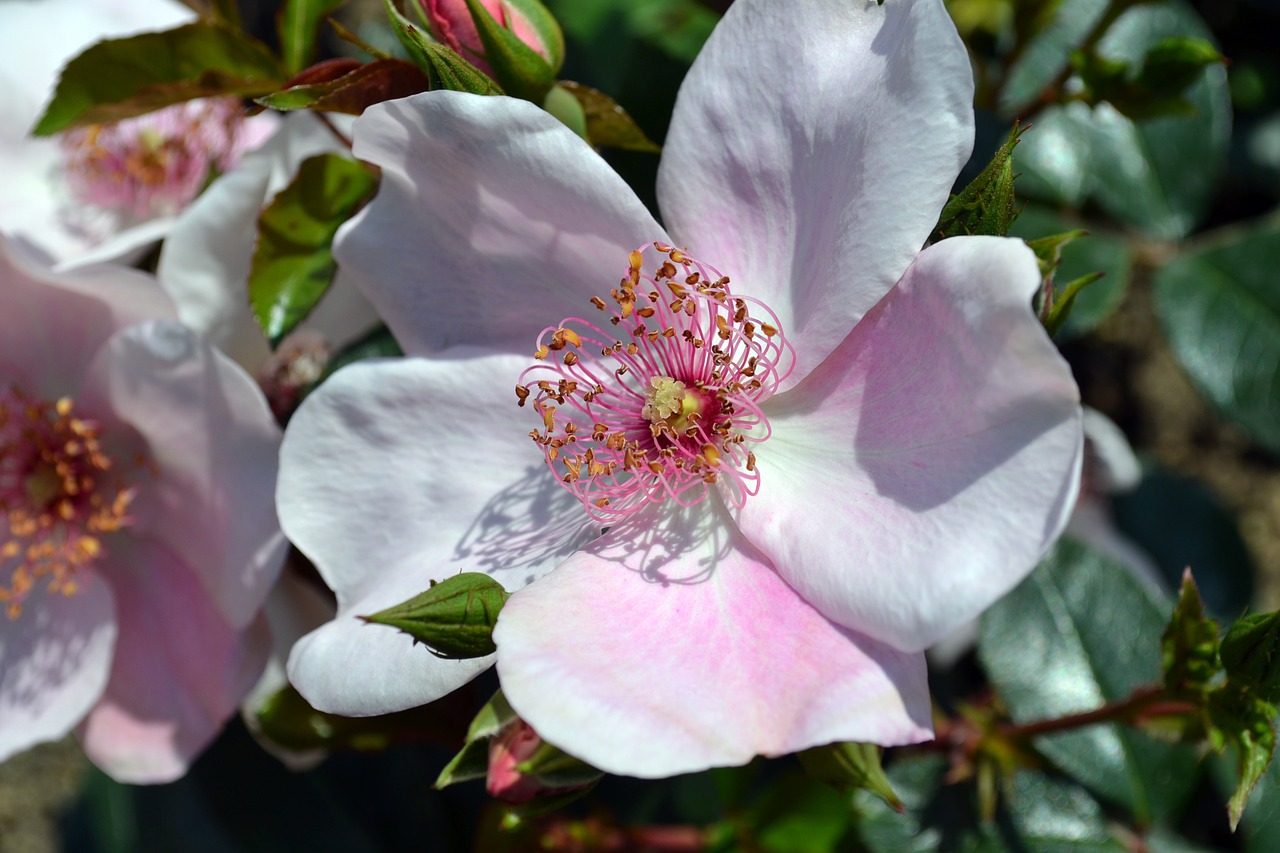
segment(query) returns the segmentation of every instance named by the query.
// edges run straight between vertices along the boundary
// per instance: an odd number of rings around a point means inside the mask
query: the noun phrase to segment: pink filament
[[[709,485],[718,485],[727,501],[738,507],[759,489],[759,474],[751,447],[770,437],[770,427],[758,404],[775,392],[794,366],[794,349],[780,331],[776,315],[759,301],[733,295],[721,272],[661,243],[649,243],[636,252],[609,305],[602,299],[592,300],[614,329],[575,316],[542,331],[538,340],[540,362],[522,373],[517,394],[531,397],[545,429],[531,432],[560,482],[580,500],[594,519],[612,524],[649,504],[669,499],[687,507],[706,499]],[[677,431],[669,425],[655,424],[642,413],[650,381],[658,376],[680,381],[705,409]]]

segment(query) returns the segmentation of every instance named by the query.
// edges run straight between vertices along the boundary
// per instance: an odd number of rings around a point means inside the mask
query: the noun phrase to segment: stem
[[[1001,726],[1000,731],[1007,738],[1023,740],[1038,736],[1108,722],[1135,722],[1146,718],[1166,716],[1178,716],[1193,713],[1200,707],[1192,702],[1172,700],[1167,697],[1163,687],[1153,686],[1138,689],[1126,699],[1106,704],[1094,710],[1022,725],[1008,724]]]
[[[351,149],[353,143],[351,139],[341,132],[324,112],[316,111],[315,114],[320,120],[330,131],[347,149]]]

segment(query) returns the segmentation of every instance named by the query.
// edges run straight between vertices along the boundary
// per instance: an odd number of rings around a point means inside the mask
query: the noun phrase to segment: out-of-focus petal
[[[923,655],[899,651],[835,626],[801,599],[741,535],[715,498],[687,510],[653,510],[619,525],[506,603],[495,632],[500,680],[511,706],[550,743],[606,771],[651,778],[746,762],[756,754],[779,755],[842,739],[894,745],[918,742],[932,735]]]
[[[557,484],[516,416],[515,382],[527,359],[460,348],[432,358],[362,362],[340,370],[301,405],[292,421],[283,447],[278,503],[283,526],[290,539],[310,558],[339,598],[336,620],[303,638],[295,647],[288,665],[291,681],[318,709],[352,715],[385,713],[429,702],[460,686],[492,662],[491,658],[460,661],[439,659],[397,630],[356,619],[402,602],[427,589],[430,583],[464,571],[487,572],[509,589],[518,589],[547,571],[594,534],[581,505]]]
[[[153,279],[143,273],[120,266],[102,265],[59,274],[50,270],[49,259],[21,241],[0,238],[0,290],[5,296],[0,316],[0,376],[18,383],[29,396],[51,400],[76,392],[85,369],[94,354],[117,329],[132,322],[176,316],[174,306]]]
[[[1041,280],[1033,253],[1018,240],[972,237],[946,240],[924,251],[896,288],[859,324],[847,340],[798,387],[765,403],[775,433],[758,452],[762,480],[760,494],[748,501],[738,516],[743,533],[772,560],[786,580],[830,619],[906,650],[924,649],[976,615],[1023,578],[1061,531],[1075,502],[1081,461],[1081,415],[1077,389],[1068,368],[1034,316],[1029,303]]]
[[[437,91],[373,106],[356,122],[354,154],[382,168],[381,189],[373,202],[338,233],[334,255],[386,320],[406,353],[427,354],[459,342],[512,352],[530,352],[541,329],[591,309],[588,300],[613,288],[630,252],[648,240],[666,240],[665,232],[625,183],[586,143],[554,118],[526,101]]]
[[[797,367],[787,384],[794,385],[842,341],[854,324],[893,286],[924,243],[973,144],[973,82],[967,53],[941,2],[899,0],[881,5],[841,0],[737,0],[714,31],[681,87],[662,157],[658,189],[664,220],[678,243],[731,277],[739,293],[759,298],[776,311],[788,336],[797,343]]]
[[[194,757],[216,736],[261,673],[271,641],[263,619],[242,630],[228,623],[196,574],[163,544],[140,537],[118,537],[101,565],[116,595],[119,631],[110,679],[102,699],[83,721],[78,733],[88,757],[118,781],[137,783],[167,782],[181,776]]]
[[[158,321],[125,328],[104,346],[91,366],[83,397],[86,411],[105,425],[104,432],[122,428],[136,432],[143,442],[142,452],[155,475],[139,479],[131,509],[137,529],[164,542],[198,575],[230,624],[242,628],[255,617],[279,571],[286,546],[274,512],[274,493],[280,433],[259,389],[240,367],[199,339],[192,331],[174,321]],[[113,419],[120,427],[106,425]]]
[[[69,733],[101,696],[108,679],[117,632],[116,614],[109,586],[91,573],[78,580],[79,587],[75,595],[33,593],[21,615],[11,619],[0,608],[0,761],[37,743],[55,740]]]

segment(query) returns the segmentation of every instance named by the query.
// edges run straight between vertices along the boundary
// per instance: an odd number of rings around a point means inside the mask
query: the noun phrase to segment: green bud
[[[1202,600],[1189,569],[1184,574],[1177,604],[1167,627],[1161,638],[1161,651],[1165,685],[1171,692],[1204,691],[1218,673],[1218,626],[1214,621],[1206,617]]]
[[[438,657],[456,659],[483,657],[496,651],[491,635],[498,614],[508,595],[501,585],[488,576],[480,573],[463,573],[439,582],[433,582],[428,590],[399,605],[362,618],[368,622],[395,627],[427,646]]]
[[[554,83],[558,64],[563,58],[563,38],[555,21],[540,3],[522,3],[521,15],[532,14],[544,27],[549,22],[555,33],[552,43],[551,62],[518,36],[514,30],[502,26],[480,0],[465,0],[483,48],[485,60],[492,69],[494,79],[510,95],[541,104]]]
[[[1257,696],[1269,702],[1280,702],[1280,612],[1245,616],[1231,626],[1222,642],[1221,658],[1230,682],[1247,688]]]
[[[958,194],[952,196],[943,209],[934,231],[934,240],[963,235],[983,235],[1006,236],[1018,213],[1015,203],[1012,152],[1026,128],[1015,125],[1008,138],[979,175]]]

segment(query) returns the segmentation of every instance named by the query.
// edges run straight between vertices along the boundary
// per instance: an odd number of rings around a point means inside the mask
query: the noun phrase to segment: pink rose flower
[[[658,187],[663,225],[589,146],[545,113],[517,100],[435,92],[373,107],[355,124],[356,155],[382,167],[380,195],[339,234],[335,254],[413,357],[346,367],[303,404],[286,433],[278,498],[283,527],[338,593],[338,617],[293,647],[291,679],[317,707],[342,713],[382,713],[437,699],[490,662],[437,660],[400,634],[354,618],[400,602],[456,571],[485,571],[513,591],[495,630],[498,672],[509,704],[549,743],[607,772],[657,778],[843,740],[906,745],[932,736],[923,650],[978,613],[1024,578],[1060,532],[1075,501],[1081,461],[1081,411],[1073,378],[1030,308],[1041,279],[1033,253],[1017,239],[952,238],[922,250],[972,145],[972,77],[965,50],[941,3],[738,0],[723,18],[683,83],[662,156]]]
[[[492,74],[491,68],[485,60],[485,49],[465,0],[418,0],[430,21],[433,34],[441,41],[485,73]],[[551,60],[551,46],[544,43],[542,36],[517,6],[507,0],[481,0],[481,4],[500,26],[510,30],[523,42],[545,59]]]
[[[258,611],[279,569],[285,545],[271,504],[279,435],[260,391],[243,371],[175,321],[174,307],[152,278],[128,268],[98,265],[58,274],[21,243],[0,239],[0,585],[0,759],[76,729],[89,757],[111,776],[130,783],[174,780],[218,731],[260,674],[270,641]]]

